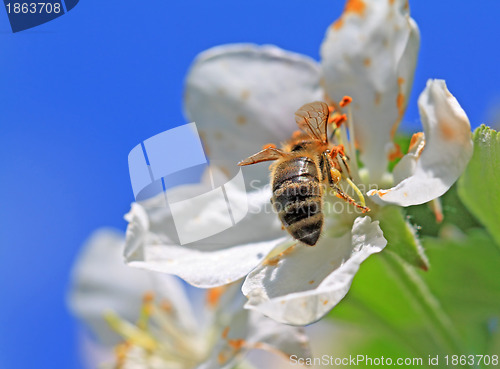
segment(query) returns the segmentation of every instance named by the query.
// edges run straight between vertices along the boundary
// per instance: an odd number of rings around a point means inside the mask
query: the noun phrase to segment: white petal
[[[311,355],[307,336],[303,330],[297,327],[281,324],[252,310],[249,317],[249,332],[247,340],[250,347],[266,349],[276,353],[281,354],[283,358],[289,359],[290,355],[294,354],[300,357],[306,358]]]
[[[352,232],[338,238],[323,237],[314,247],[300,246],[281,259],[276,266],[270,265],[262,265],[251,272],[244,282],[242,290],[249,300],[245,307],[251,309],[255,309],[280,322],[297,325],[303,325],[311,323],[319,319],[329,311],[345,296],[360,265],[369,255],[381,251],[387,243],[378,225],[378,221],[372,222],[369,217],[359,217],[354,222]]]
[[[256,349],[266,350],[280,356],[287,361],[292,354],[305,358],[310,356],[310,351],[308,343],[308,339],[303,330],[299,328],[281,324],[268,318],[257,312],[240,309],[231,319],[221,332],[226,331],[226,339],[221,339],[214,348],[210,357],[204,364],[197,368],[202,369],[233,368],[236,361],[251,350]],[[229,345],[228,341],[236,342],[239,339],[241,346],[240,350],[236,350]]]
[[[371,191],[367,193],[377,202],[395,204],[402,206],[407,206],[425,203],[442,195],[451,187],[465,169],[472,155],[473,146],[469,121],[465,113],[455,98],[448,90],[443,80],[429,80],[426,87],[418,99],[422,122],[424,127],[426,143],[421,155],[414,168],[412,175],[402,181],[396,186],[388,190]]]
[[[285,51],[273,46],[260,46],[249,44],[238,44],[215,47],[200,54],[189,71],[186,83],[185,98],[185,109],[188,119],[196,122],[210,160],[232,160],[234,164],[259,151],[262,145],[272,142],[278,144],[288,138],[297,128],[294,119],[294,112],[305,103],[320,99],[323,94],[319,85],[319,67],[315,61],[307,57]],[[267,165],[261,164],[248,169],[253,178],[263,179],[267,177]]]
[[[154,198],[147,202],[133,205],[127,217],[129,224],[127,235],[126,259],[129,265],[179,276],[194,286],[208,288],[227,284],[245,276],[277,245],[286,239],[277,216],[271,209],[270,198],[271,190],[267,187],[247,194],[236,187],[229,191],[234,198],[244,199],[248,196],[249,211],[238,223],[222,232],[201,240],[184,245],[179,244],[172,214],[168,207],[155,206],[164,200],[160,197]],[[215,224],[226,214],[227,206],[219,206],[218,199],[204,203],[204,208],[198,209],[199,215],[198,220],[199,224]],[[211,190],[210,186],[202,184],[194,186],[181,186],[173,190],[172,197],[188,197],[202,190],[207,191]]]
[[[321,48],[322,66],[326,91],[330,98],[338,102],[346,94],[353,98],[352,109],[356,142],[361,152],[361,159],[369,169],[371,179],[377,183],[387,168],[387,150],[405,110],[412,84],[419,44],[419,33],[416,23],[409,17],[406,0],[389,1],[385,0],[357,0],[348,2],[342,17],[330,27]]]
[[[111,347],[105,346],[99,343],[92,337],[90,335],[88,331],[82,329],[78,329],[77,336],[78,341],[79,356],[81,360],[83,368],[88,369],[98,369],[104,363],[112,363],[115,357],[113,351]]]
[[[144,293],[153,291],[158,299],[168,298],[175,310],[183,312],[179,320],[188,327],[193,327],[195,322],[194,318],[190,312],[190,308],[180,281],[173,277],[158,275],[125,266],[122,254],[124,243],[124,236],[120,232],[108,229],[104,229],[95,232],[86,243],[72,271],[72,284],[69,296],[69,304],[73,312],[86,323],[104,344],[114,344],[119,341],[118,337],[108,326],[103,318],[103,314],[108,311],[113,311],[122,318],[130,322],[135,322],[139,315]]]

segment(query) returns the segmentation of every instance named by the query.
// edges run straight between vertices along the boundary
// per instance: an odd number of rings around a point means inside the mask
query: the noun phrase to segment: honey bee
[[[322,211],[324,191],[322,184],[329,186],[334,190],[337,196],[366,212],[371,209],[359,204],[342,190],[339,184],[342,177],[342,168],[340,164],[339,156],[347,170],[349,169],[342,145],[329,145],[327,130],[329,111],[328,105],[323,102],[312,102],[303,106],[295,112],[295,120],[301,131],[296,132],[288,142],[280,149],[272,145],[238,163],[239,166],[250,165],[265,161],[277,161],[270,166],[272,195],[271,201],[284,227],[293,238],[309,246],[313,246],[317,243],[322,231],[324,216]]]

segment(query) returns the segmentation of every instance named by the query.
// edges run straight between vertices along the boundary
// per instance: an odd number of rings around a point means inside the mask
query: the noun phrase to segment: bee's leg
[[[333,185],[335,186],[332,186],[336,192],[336,196],[353,205],[362,210],[362,213],[365,213],[371,210],[371,209],[365,206],[359,204],[351,197],[343,192],[341,188],[337,185]]]
[[[255,154],[239,162],[238,165],[241,166],[250,165],[265,161],[270,161],[277,160],[288,155],[289,154],[285,152],[272,146],[268,146],[256,154]]]
[[[326,158],[329,160],[325,160],[325,168],[326,174],[329,184],[336,192],[336,196],[353,205],[361,209],[363,213],[370,211],[370,208],[363,205],[358,204],[354,199],[345,193],[343,191],[338,184],[341,178],[341,173],[333,166],[331,162],[331,158]],[[352,184],[353,186],[352,182],[348,181]]]
[[[345,149],[343,144],[339,144],[341,145],[336,146],[332,149],[330,153],[330,157],[333,159],[338,155],[342,161],[342,162],[347,170],[348,177],[352,180],[352,176],[350,171],[350,167],[347,162],[349,158],[345,153]]]

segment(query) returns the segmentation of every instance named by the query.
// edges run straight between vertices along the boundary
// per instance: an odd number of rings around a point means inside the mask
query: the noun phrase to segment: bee
[[[342,145],[329,145],[327,133],[327,125],[330,112],[327,104],[319,101],[306,104],[296,111],[295,119],[300,131],[296,132],[288,142],[280,149],[273,145],[269,145],[259,152],[238,163],[239,167],[266,161],[276,161],[270,166],[271,173],[272,203],[284,227],[293,238],[309,246],[313,246],[317,243],[322,231],[324,216],[322,211],[324,190],[322,183],[332,188],[337,196],[366,212],[371,209],[356,203],[349,195],[344,193],[339,184],[342,177],[342,168],[340,164],[339,156],[348,172],[349,169]]]

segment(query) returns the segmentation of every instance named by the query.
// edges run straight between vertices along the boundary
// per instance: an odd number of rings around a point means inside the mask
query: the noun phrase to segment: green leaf
[[[500,134],[485,125],[476,129],[473,136],[474,144],[474,152],[471,160],[465,172],[459,181],[458,193],[462,201],[469,210],[486,228],[496,241],[498,247],[500,248],[500,192],[499,188],[500,178]]]
[[[500,255],[493,240],[485,230],[477,229],[469,231],[459,239],[445,239],[426,237],[421,240],[432,263],[430,271],[424,272],[403,264],[399,268],[389,261],[385,252],[374,255],[364,262],[353,282],[350,292],[338,306],[332,310],[329,317],[337,322],[345,331],[357,332],[357,337],[332,341],[332,353],[340,351],[355,355],[359,353],[373,357],[387,356],[392,357],[424,357],[423,367],[430,367],[425,359],[429,356],[453,354],[498,354],[500,349]],[[459,349],[450,349],[449,339],[442,329],[450,325],[451,338],[457,342]],[[440,329],[435,328],[439,323],[435,318],[444,323]],[[410,268],[409,273],[400,273]],[[481,364],[476,368],[487,368]],[[431,304],[421,302],[427,299]],[[423,298],[422,291],[427,297]]]
[[[500,341],[500,280],[500,254],[492,238],[483,230],[476,229],[469,232],[465,238],[457,240],[446,240],[435,238],[427,238],[423,240],[426,249],[432,261],[432,267],[427,273],[423,273],[423,277],[435,295],[439,297],[444,310],[448,312],[453,322],[457,322],[456,326],[462,336],[466,338],[466,346],[478,353],[482,350],[490,349],[496,339],[497,345]]]
[[[358,333],[355,337],[344,336],[332,343],[331,353],[337,356],[339,352],[355,355],[362,353],[372,357],[412,357],[445,352],[439,349],[439,343],[430,332],[422,315],[415,307],[401,287],[395,277],[386,266],[383,260],[383,255],[377,253],[364,262],[352,284],[350,291],[341,303],[331,311],[329,318],[334,320],[337,326],[343,327],[345,331]]]
[[[405,208],[405,211],[411,223],[417,226],[420,237],[427,236],[438,236],[443,228],[447,228],[451,223],[464,233],[473,228],[482,228],[481,224],[476,219],[467,209],[460,199],[457,193],[457,186],[455,183],[440,199],[442,204],[443,214],[443,223],[437,223],[435,216],[428,203]]]
[[[429,262],[417,237],[416,231],[409,222],[406,221],[401,208],[393,206],[385,206],[380,211],[378,218],[380,222],[380,226],[388,243],[386,250],[394,253],[410,264],[419,268],[426,270],[429,268]]]

